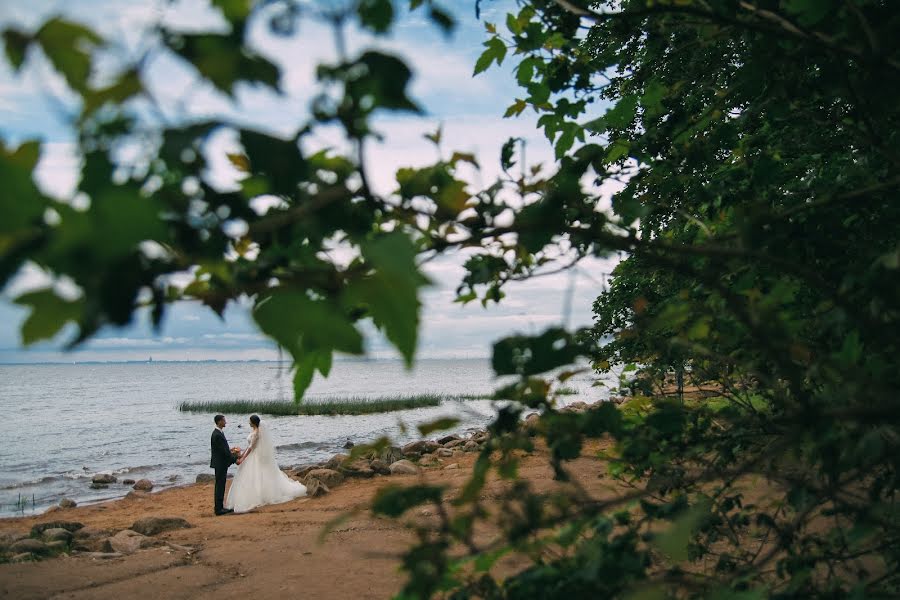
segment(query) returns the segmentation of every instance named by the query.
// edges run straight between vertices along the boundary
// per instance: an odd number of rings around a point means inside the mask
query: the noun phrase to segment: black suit
[[[216,514],[222,513],[223,508],[227,471],[230,465],[236,463],[236,458],[232,455],[226,438],[221,430],[217,428],[213,430],[211,437],[211,458],[210,467],[215,470],[214,510]]]

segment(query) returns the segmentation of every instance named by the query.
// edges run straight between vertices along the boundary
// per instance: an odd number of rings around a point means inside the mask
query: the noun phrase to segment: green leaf
[[[537,336],[514,336],[503,339],[493,345],[492,366],[496,375],[511,375],[516,374],[524,376],[542,373],[557,367],[572,363],[582,350],[569,333],[560,328],[551,328]]]
[[[614,129],[622,129],[627,127],[634,119],[638,102],[637,96],[633,95],[628,95],[623,97],[609,110],[603,116],[604,121],[609,128]]]
[[[476,62],[473,75],[477,75],[482,72],[488,69],[493,62],[496,62],[498,66],[502,64],[507,52],[507,48],[504,42],[498,37],[493,37],[485,43],[486,49],[481,55]]]
[[[346,314],[337,309],[332,303],[324,300],[313,300],[305,292],[289,289],[277,289],[257,302],[253,311],[254,319],[264,333],[268,335],[293,355],[296,360],[302,359],[307,352],[332,349],[352,354],[362,354],[362,338]]]
[[[88,80],[91,69],[91,53],[94,47],[102,43],[102,38],[92,30],[80,25],[59,18],[55,18],[45,23],[35,35],[35,39],[39,42],[44,52],[56,70],[62,74],[68,84],[73,90],[83,93],[88,92]]]
[[[8,29],[3,31],[4,47],[7,58],[15,71],[19,70],[24,62],[27,49],[32,40],[30,37],[14,29]]]
[[[444,486],[419,485],[404,487],[392,484],[379,489],[375,496],[371,506],[373,513],[385,515],[391,517],[398,517],[411,508],[426,503],[432,502],[437,503],[441,501],[444,490]]]
[[[830,0],[784,0],[784,7],[787,12],[795,16],[802,26],[807,27],[815,25],[824,19],[824,17],[835,10],[834,3]]]
[[[513,104],[509,106],[503,116],[505,118],[513,116],[517,116],[523,112],[527,106],[527,102],[521,99],[517,99]]]
[[[385,331],[386,336],[400,352],[407,366],[411,366],[416,347],[420,305],[417,290],[429,283],[415,265],[416,250],[407,236],[399,232],[393,232],[360,245],[362,256],[373,269],[370,274],[349,284],[345,292],[345,302],[347,306],[362,305],[367,307],[377,326]]]
[[[434,432],[448,429],[457,425],[460,421],[458,418],[444,417],[428,423],[417,426],[421,436],[425,437]]]
[[[664,553],[675,561],[683,561],[688,559],[688,546],[702,520],[709,514],[710,500],[705,497],[701,497],[698,502],[677,519],[668,530],[655,538],[653,543]]]
[[[82,109],[83,116],[88,116],[108,102],[115,104],[120,104],[143,91],[143,86],[138,73],[132,69],[121,75],[114,83],[107,87],[99,90],[89,90],[84,93],[84,103]]]
[[[359,3],[358,12],[362,24],[376,33],[386,33],[390,28],[394,19],[393,3],[389,0],[363,0]]]
[[[25,227],[37,225],[42,217],[48,202],[38,189],[33,180],[33,173],[40,156],[40,143],[36,141],[25,142],[14,150],[7,148],[0,140],[0,179],[3,183],[3,191],[0,195],[0,234],[15,232]]]
[[[243,23],[249,17],[252,7],[252,0],[212,0],[212,4],[220,9],[227,20],[233,23]]]
[[[279,77],[279,68],[266,59],[252,54],[242,43],[241,32],[236,31],[227,35],[217,34],[178,34],[168,33],[166,37],[167,44],[178,54],[195,66],[198,72],[217,88],[230,96],[234,94],[236,84],[241,80],[265,85],[273,89],[277,88]]]
[[[77,322],[81,316],[84,308],[84,301],[80,299],[72,301],[61,298],[50,287],[27,293],[16,298],[15,303],[24,306],[31,307],[31,312],[21,326],[21,337],[23,345],[27,346],[44,339],[51,339],[70,321]]]

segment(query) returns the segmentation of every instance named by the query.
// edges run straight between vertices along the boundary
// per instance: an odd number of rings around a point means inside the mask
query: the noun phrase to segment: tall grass
[[[244,400],[185,402],[179,404],[178,409],[183,412],[247,414],[255,413],[278,416],[299,415],[361,415],[436,406],[447,400],[465,400],[490,399],[490,395],[466,394],[449,395],[431,394],[415,394],[370,398],[359,396],[352,396],[340,398],[329,398],[322,400],[307,400],[298,404],[291,401],[262,401]]]

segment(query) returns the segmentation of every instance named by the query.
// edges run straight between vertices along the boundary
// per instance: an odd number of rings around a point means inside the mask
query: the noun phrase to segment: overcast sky
[[[372,147],[367,158],[373,186],[381,193],[390,193],[396,168],[428,164],[436,159],[435,147],[422,136],[443,124],[443,148],[475,153],[483,169],[466,173],[474,187],[497,176],[500,147],[511,136],[526,138],[528,165],[540,162],[552,166],[551,146],[535,126],[536,116],[527,112],[520,119],[503,119],[501,115],[519,93],[511,73],[517,61],[508,58],[501,68],[473,78],[472,69],[484,41],[484,24],[475,20],[472,0],[445,0],[460,22],[455,34],[448,40],[420,17],[403,19],[392,36],[378,45],[404,56],[414,69],[413,97],[427,110],[425,117],[389,116],[376,121],[385,141]],[[586,261],[572,271],[510,286],[501,305],[483,309],[477,302],[464,307],[452,301],[462,273],[463,256],[445,256],[426,265],[426,272],[435,284],[425,291],[418,357],[487,357],[492,341],[515,332],[536,333],[551,325],[580,326],[590,324],[592,303],[613,263],[611,259]],[[206,308],[188,301],[171,307],[160,335],[154,334],[144,313],[127,329],[104,329],[99,336],[74,353],[61,353],[66,331],[53,341],[22,350],[18,329],[26,314],[9,299],[42,281],[40,274],[29,269],[5,289],[0,300],[0,363],[45,361],[122,360],[233,360],[278,358],[275,348],[255,331],[246,307],[230,306],[223,321]],[[38,172],[38,184],[48,193],[64,199],[76,186],[78,161],[58,111],[69,99],[64,85],[38,53],[32,53],[22,74],[14,75],[4,60],[0,64],[0,132],[7,143],[37,138],[46,142]],[[238,115],[247,124],[276,134],[291,135],[306,116],[306,108],[314,89],[314,65],[333,58],[331,30],[305,20],[297,37],[288,42],[268,37],[262,25],[253,35],[258,49],[280,60],[285,73],[282,83],[287,93],[283,98],[246,88],[239,93],[237,107],[213,90],[197,89],[184,102],[192,115]],[[0,21],[28,29],[50,14],[61,13],[129,43],[142,24],[161,15],[169,25],[188,28],[205,23],[215,25],[219,19],[203,0],[185,0],[170,6],[166,0],[128,3],[114,0],[41,1],[6,3],[0,10]],[[173,59],[157,61],[151,66],[155,88],[164,99],[182,98],[194,75]],[[482,1],[482,19],[502,24],[513,1]],[[369,336],[369,354],[378,357],[397,357],[382,338]],[[349,38],[350,52],[372,45],[371,39],[356,35]],[[223,163],[211,176],[227,183],[234,173]],[[326,146],[336,142],[327,131],[312,142]],[[41,90],[48,86],[56,91],[52,98]]]

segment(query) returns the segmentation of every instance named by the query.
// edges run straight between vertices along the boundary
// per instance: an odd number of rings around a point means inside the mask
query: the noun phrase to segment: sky
[[[527,111],[518,119],[501,118],[508,105],[520,94],[513,78],[514,58],[475,78],[471,72],[485,40],[484,21],[501,23],[516,3],[506,0],[481,2],[481,21],[476,20],[472,0],[444,0],[459,22],[456,32],[447,38],[418,15],[407,15],[388,39],[376,42],[361,34],[347,36],[350,54],[375,45],[403,56],[413,68],[412,96],[426,111],[425,116],[384,116],[375,121],[385,140],[370,149],[367,164],[376,192],[390,193],[394,174],[399,167],[424,165],[436,160],[436,148],[422,136],[443,127],[443,148],[475,154],[482,168],[464,173],[474,187],[498,176],[500,147],[510,137],[525,138],[529,165],[541,162],[552,168],[552,147],[535,125],[537,116]],[[492,342],[514,333],[537,333],[552,325],[583,326],[591,324],[591,307],[616,259],[588,259],[569,272],[510,285],[500,305],[460,304],[453,302],[465,257],[455,253],[426,263],[424,270],[434,284],[424,291],[417,358],[488,357]],[[45,284],[47,278],[34,267],[28,267],[0,293],[0,363],[75,361],[166,360],[271,360],[280,357],[275,347],[255,330],[246,305],[231,305],[222,319],[195,301],[172,305],[160,332],[153,332],[146,313],[138,313],[134,323],[126,328],[105,328],[97,337],[73,352],[61,350],[72,331],[64,331],[54,340],[26,348],[21,347],[19,328],[27,313],[11,301],[22,292]],[[304,20],[295,39],[274,39],[261,24],[252,31],[254,46],[284,67],[283,98],[245,86],[233,104],[214,90],[190,85],[195,75],[176,59],[162,57],[151,63],[151,81],[164,106],[180,103],[192,115],[229,115],[272,134],[291,135],[307,115],[307,107],[315,88],[315,64],[334,58],[332,31],[323,25]],[[31,53],[22,72],[14,75],[6,61],[0,61],[0,135],[8,144],[36,138],[45,142],[35,181],[47,194],[70,199],[77,184],[78,158],[61,115],[71,103],[71,94],[40,53]],[[37,0],[26,3],[5,3],[0,9],[0,27],[11,23],[27,31],[51,14],[61,14],[96,28],[106,36],[118,38],[126,48],[138,44],[136,32],[151,19],[161,18],[169,27],[186,29],[221,24],[221,19],[204,0],[129,2],[122,0]],[[377,332],[368,329],[366,353],[375,358],[397,358],[397,354]],[[210,178],[226,186],[235,175],[225,160],[214,164]],[[326,130],[312,141],[324,147],[339,141]]]

